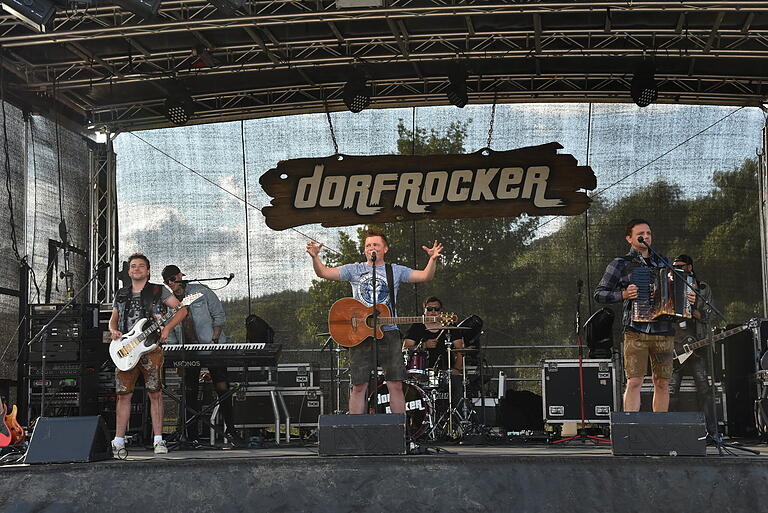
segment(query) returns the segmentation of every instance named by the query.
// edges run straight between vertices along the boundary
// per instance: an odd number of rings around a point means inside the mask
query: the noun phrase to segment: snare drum
[[[449,374],[447,370],[435,369],[427,369],[427,388],[448,391],[448,379]]]
[[[428,352],[421,350],[414,350],[407,350],[404,356],[406,363],[406,372],[412,379],[421,380],[426,380],[426,369],[428,356]]]
[[[417,385],[404,382],[402,384],[405,402],[406,416],[406,434],[409,439],[414,440],[424,435],[428,430],[431,425],[430,413],[432,408],[431,401],[425,392]],[[389,398],[389,392],[385,381],[377,387],[377,413],[391,413]]]

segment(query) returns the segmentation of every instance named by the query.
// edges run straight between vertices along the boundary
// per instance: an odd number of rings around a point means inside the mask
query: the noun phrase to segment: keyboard
[[[188,344],[184,345],[174,344],[164,346],[164,358],[166,367],[197,367],[220,366],[276,366],[281,353],[281,344],[255,343],[228,343],[226,344]]]

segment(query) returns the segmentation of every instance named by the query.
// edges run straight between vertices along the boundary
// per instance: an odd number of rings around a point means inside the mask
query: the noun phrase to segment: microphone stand
[[[333,339],[329,333],[315,335],[319,337],[327,336],[327,339],[322,347],[320,351],[321,354],[328,348],[330,347],[329,353],[330,357],[330,374],[329,399],[332,401],[330,405],[334,406],[333,411],[336,414],[341,413],[340,406],[340,375],[336,372],[337,362],[333,361],[338,359],[338,352],[340,349],[332,346]]]
[[[377,385],[378,377],[378,345],[379,339],[377,338],[378,320],[378,313],[376,291],[376,265],[377,255],[374,251],[371,256],[372,272],[372,295],[373,313],[372,317],[373,331],[373,349],[372,353],[373,359],[373,368],[369,384],[368,411],[372,411],[376,414],[378,399]],[[394,295],[394,290],[389,292]]]
[[[42,341],[41,348],[41,394],[40,413],[39,417],[43,417],[45,412],[45,404],[46,382],[45,376],[46,360],[46,344],[48,336],[48,331],[53,324],[78,298],[85,289],[89,286],[91,282],[99,276],[98,272],[109,267],[109,264],[97,266],[91,278],[85,282],[81,288],[77,290],[55,315],[27,342],[28,351],[32,344],[40,340]]]
[[[734,449],[748,452],[755,455],[760,455],[759,451],[734,444],[724,442],[719,430],[715,397],[714,370],[714,335],[709,325],[709,321],[707,318],[706,324],[708,333],[710,353],[710,357],[708,363],[708,370],[712,381],[710,397],[711,402],[710,406],[714,419],[715,434],[707,434],[707,439],[711,440],[717,448],[719,456],[723,456],[726,453],[730,455],[737,455],[728,449]],[[686,280],[682,280],[685,286],[703,303],[723,321],[727,324],[727,321],[723,314],[695,288]],[[678,272],[668,261],[653,250],[647,242],[640,236],[637,241],[644,245],[648,248],[650,254],[656,258],[669,272],[673,273],[673,281],[679,279]]]
[[[219,281],[224,280],[228,283],[225,285],[228,285],[234,277],[234,273],[229,274],[231,275],[225,277],[203,278],[191,280],[177,280],[177,283],[181,283],[185,284],[194,282],[215,281]]]
[[[579,441],[583,442],[590,441],[596,444],[611,444],[610,440],[606,438],[587,434],[585,423],[586,419],[585,410],[584,390],[583,369],[583,348],[581,336],[580,312],[583,282],[580,278],[577,282],[576,307],[575,330],[578,348],[579,394],[580,399],[581,421],[581,428],[578,430],[577,435],[563,438],[553,441],[552,444],[565,443],[573,441]]]

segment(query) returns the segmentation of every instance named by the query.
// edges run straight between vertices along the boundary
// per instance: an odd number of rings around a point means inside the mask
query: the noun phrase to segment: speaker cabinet
[[[319,420],[319,452],[320,456],[341,455],[401,455],[406,454],[406,447],[405,414],[361,414],[357,415],[320,415]]]
[[[706,452],[706,433],[704,412],[667,412],[663,413],[643,412],[613,412],[611,416],[611,429],[612,449],[614,455],[696,456],[704,456]]]
[[[106,424],[101,416],[87,416],[83,417],[39,417],[29,443],[29,447],[25,459],[25,463],[55,463],[88,462],[104,460],[112,457],[111,446]]]

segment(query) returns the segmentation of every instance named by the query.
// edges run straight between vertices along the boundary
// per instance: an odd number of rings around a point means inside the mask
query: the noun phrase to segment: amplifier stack
[[[57,313],[62,313],[29,348],[24,369],[27,395],[27,420],[41,416],[41,405],[45,408],[45,416],[68,416],[97,415],[100,409],[99,397],[105,391],[105,366],[109,366],[108,344],[103,342],[104,327],[100,321],[99,304],[73,305],[63,311],[64,304],[39,304],[30,306],[28,332],[32,338],[43,329]]]

